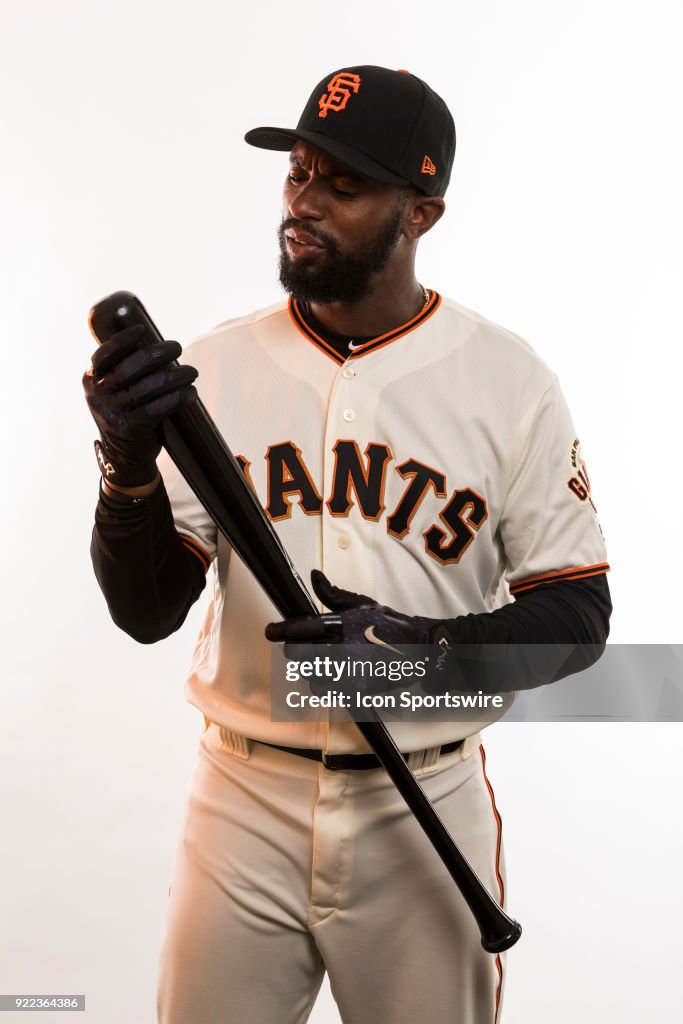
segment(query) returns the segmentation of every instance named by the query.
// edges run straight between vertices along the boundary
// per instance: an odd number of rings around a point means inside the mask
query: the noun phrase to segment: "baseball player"
[[[177,630],[209,579],[210,600],[187,682],[187,695],[206,720],[173,877],[159,986],[159,1022],[294,1024],[307,1020],[325,971],[346,1024],[455,1024],[493,1024],[500,1020],[505,958],[483,952],[477,928],[458,891],[352,722],[274,722],[270,715],[271,643],[320,636],[318,619],[278,621],[276,612],[166,457],[160,457],[160,419],[195,398],[194,380],[304,580],[310,577],[321,608],[339,614],[346,642],[443,643],[454,658],[461,643],[583,644],[598,653],[608,635],[610,610],[606,555],[578,440],[556,377],[523,340],[417,281],[413,265],[419,240],[442,218],[455,148],[454,122],[442,98],[411,73],[362,65],[340,69],[316,85],[295,129],[257,128],[245,136],[250,145],[289,153],[279,237],[280,278],[288,299],[217,327],[192,343],[181,366],[175,341],[143,349],[137,327],[122,332],[95,352],[83,385],[102,439],[96,445],[103,476],[92,543],[93,565],[115,622],[141,642],[154,642]],[[390,730],[440,814],[489,890],[506,902],[500,815],[486,774],[479,722],[396,723]]]

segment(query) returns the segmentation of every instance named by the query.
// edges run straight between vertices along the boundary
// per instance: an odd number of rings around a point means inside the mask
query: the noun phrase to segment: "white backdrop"
[[[64,1018],[106,1024],[153,1022],[157,962],[170,869],[201,720],[182,698],[183,680],[202,608],[196,608],[180,634],[154,648],[139,647],[113,627],[90,570],[88,545],[98,477],[91,445],[94,432],[79,384],[93,345],[85,323],[90,305],[108,292],[127,287],[141,296],[163,332],[184,342],[217,322],[277,299],[275,228],[286,157],[246,147],[243,132],[258,124],[293,125],[314,83],[336,67],[361,62],[408,68],[429,81],[455,112],[458,149],[446,217],[421,245],[419,279],[527,338],[559,374],[587,455],[612,564],[613,642],[679,642],[677,515],[683,491],[678,471],[681,239],[681,12],[676,0],[574,0],[570,3],[440,0],[424,8],[402,0],[231,4],[164,0],[0,0],[2,318],[4,382],[0,404],[4,494],[3,674],[0,696],[0,992],[86,992],[89,1011]],[[525,937],[510,954],[504,1024],[671,1020],[679,1007],[680,891],[680,725],[502,725],[487,733],[490,772],[504,819],[511,909],[525,924]],[[316,1024],[339,1021],[327,990],[310,1018]]]

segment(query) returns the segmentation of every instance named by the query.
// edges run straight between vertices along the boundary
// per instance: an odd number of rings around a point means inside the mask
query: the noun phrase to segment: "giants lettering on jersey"
[[[488,516],[486,499],[469,487],[454,490],[449,497],[444,473],[415,459],[408,459],[393,469],[406,484],[397,505],[386,515],[386,527],[389,534],[401,540],[409,533],[414,516],[428,494],[440,499],[449,499],[439,514],[439,521],[423,532],[426,552],[442,565],[458,563]],[[347,518],[355,504],[365,520],[378,522],[386,511],[385,496],[388,467],[393,458],[389,445],[371,442],[362,454],[356,440],[340,439],[333,446],[334,462],[331,492],[325,503],[331,516]],[[265,457],[267,468],[267,499],[265,510],[273,522],[290,518],[294,501],[306,515],[322,514],[323,499],[307,467],[300,449],[292,440],[269,445]],[[252,462],[238,455],[237,460],[253,488],[249,470]]]

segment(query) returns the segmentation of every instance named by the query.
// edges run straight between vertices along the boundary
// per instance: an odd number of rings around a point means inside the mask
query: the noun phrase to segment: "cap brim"
[[[245,140],[248,144],[260,148],[279,151],[290,151],[297,141],[304,141],[345,164],[353,170],[374,180],[390,184],[410,184],[409,180],[399,176],[388,170],[358,150],[346,144],[322,134],[305,130],[294,130],[271,127],[254,128],[245,134]]]

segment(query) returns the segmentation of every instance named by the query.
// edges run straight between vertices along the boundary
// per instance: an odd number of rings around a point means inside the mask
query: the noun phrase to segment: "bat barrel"
[[[225,442],[200,399],[180,408],[161,424],[162,441],[179,470],[240,557],[257,579],[283,617],[316,614],[320,611],[312,600],[253,491],[247,484],[240,466]],[[106,297],[92,308],[89,318],[91,331],[100,343],[127,327],[141,325],[145,326],[145,344],[164,340],[140,300],[130,291],[118,291]]]

